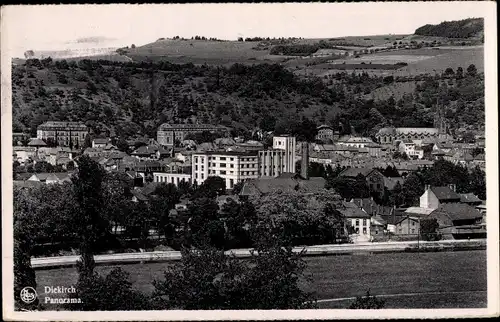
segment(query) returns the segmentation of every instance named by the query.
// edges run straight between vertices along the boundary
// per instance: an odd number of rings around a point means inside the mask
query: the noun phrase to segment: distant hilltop
[[[42,59],[50,57],[54,59],[63,59],[79,57],[87,57],[105,55],[110,55],[116,53],[117,47],[107,47],[105,48],[80,48],[60,50],[44,51],[37,51],[29,50],[24,53],[24,57],[27,59]]]
[[[484,32],[484,18],[470,18],[462,20],[454,21],[446,21],[436,25],[432,25],[428,24],[416,29],[415,35],[426,36],[430,36],[452,38],[466,38],[481,37]]]

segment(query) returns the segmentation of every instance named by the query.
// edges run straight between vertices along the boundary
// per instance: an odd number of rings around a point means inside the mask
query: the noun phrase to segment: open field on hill
[[[383,295],[417,293],[434,293],[430,295],[391,297],[388,303],[390,308],[462,307],[466,304],[470,307],[486,307],[486,293],[478,293],[486,290],[486,251],[458,251],[456,252],[394,253],[367,255],[350,255],[306,258],[307,265],[306,274],[308,280],[303,282],[303,287],[307,290],[313,292],[318,299],[331,299],[360,296],[370,289],[373,295]],[[152,280],[162,278],[162,273],[169,263],[142,264],[121,265],[122,268],[131,274],[130,279],[137,290],[149,293],[153,291]],[[75,268],[36,270],[39,295],[44,296],[44,286],[69,286],[77,281],[77,273]],[[320,303],[320,307],[338,307],[339,302]],[[107,274],[113,267],[98,266],[97,271]],[[346,301],[341,307],[345,308],[350,302]],[[468,292],[472,294],[458,292]]]
[[[127,56],[138,61],[144,60],[148,57],[154,60],[162,59],[175,63],[215,64],[248,63],[265,61],[266,62],[282,62],[295,56],[270,55],[269,52],[273,45],[269,45],[269,41],[261,42],[266,45],[260,46],[258,41],[253,42],[194,40],[189,39],[185,40],[180,40],[164,39],[139,47],[127,49]],[[358,50],[370,47],[383,46],[388,45],[399,39],[403,39],[404,35],[380,35],[376,36],[363,36],[332,38],[304,39],[298,39],[291,41],[286,40],[287,44],[306,45],[316,44],[320,41],[325,41],[333,45],[336,45],[350,51]],[[265,49],[257,50],[253,48],[260,47]]]
[[[463,46],[458,48],[448,47],[441,49],[434,49],[426,48],[409,50],[405,49],[389,51],[380,53],[362,55],[357,58],[352,56],[329,61],[327,64],[324,57],[322,62],[313,62],[312,66],[306,66],[308,59],[301,59],[304,65],[299,67],[295,72],[298,74],[304,74],[303,70],[307,70],[309,74],[320,76],[338,72],[336,70],[341,69],[350,72],[354,71],[359,72],[366,71],[370,74],[383,75],[405,76],[429,73],[441,72],[450,67],[454,69],[461,67],[465,70],[470,64],[476,65],[478,71],[482,72],[484,68],[484,47],[480,46],[473,46],[469,47]],[[382,68],[378,65],[387,65],[399,63],[397,62],[403,62],[409,65],[393,70],[387,68]]]
[[[282,61],[288,57],[282,56],[269,55],[269,50],[259,50],[251,49],[257,46],[258,42],[219,41],[187,40],[161,40],[156,42],[132,49],[128,49],[127,56],[139,61],[144,60],[150,57],[154,60],[160,59],[175,63],[187,63],[204,64],[202,63],[213,64],[246,63],[261,61]]]

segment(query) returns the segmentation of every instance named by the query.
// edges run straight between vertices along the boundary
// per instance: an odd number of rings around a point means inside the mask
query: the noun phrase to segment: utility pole
[[[417,248],[417,250],[419,250],[420,236],[420,217],[418,220],[418,227],[417,231],[418,235]]]

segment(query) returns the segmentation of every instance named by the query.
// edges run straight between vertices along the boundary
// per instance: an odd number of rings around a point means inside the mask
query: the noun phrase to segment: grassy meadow
[[[323,300],[353,297],[363,295],[369,288],[372,295],[390,295],[386,299],[388,308],[419,308],[486,307],[486,251],[457,251],[454,252],[396,253],[310,257],[306,258],[307,267],[302,285],[304,289],[313,293],[317,299]],[[161,278],[165,268],[173,263],[150,263],[146,264],[137,264],[119,265],[130,274],[130,279],[136,289],[148,293],[153,291],[152,280]],[[36,270],[39,296],[44,297],[44,286],[69,286],[77,281],[77,273],[75,268],[58,268],[60,269]],[[346,308],[352,300],[328,301],[319,303],[320,308]],[[110,266],[100,266],[96,269],[103,274],[107,274],[114,267]]]

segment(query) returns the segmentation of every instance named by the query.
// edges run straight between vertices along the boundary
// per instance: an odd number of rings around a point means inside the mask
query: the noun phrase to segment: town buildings
[[[218,133],[227,134],[229,130],[225,127],[206,124],[173,124],[163,123],[159,128],[157,132],[157,140],[160,145],[165,146],[171,146],[175,144],[175,141],[184,141],[186,134],[193,134],[202,132],[207,131],[213,133]]]
[[[37,138],[45,141],[46,142],[51,141],[60,146],[79,147],[83,146],[84,141],[86,136],[89,132],[89,128],[84,124],[80,122],[67,122],[51,121],[47,121],[37,127]]]

